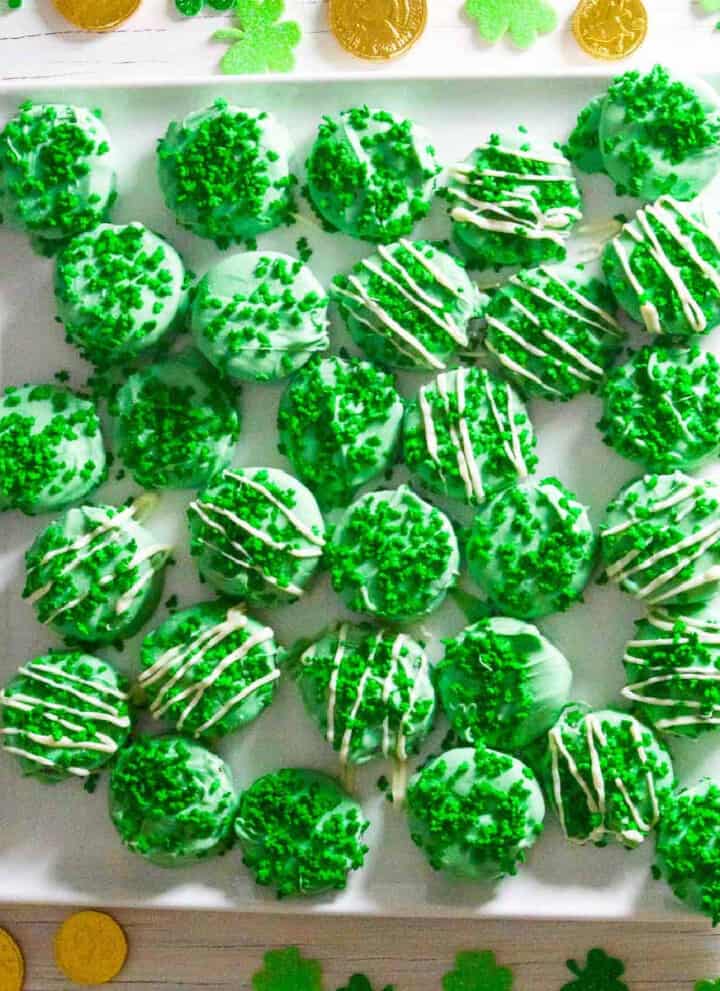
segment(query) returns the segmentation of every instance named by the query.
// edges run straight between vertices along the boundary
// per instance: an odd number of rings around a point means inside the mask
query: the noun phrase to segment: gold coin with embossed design
[[[329,0],[329,18],[331,30],[342,47],[356,57],[371,60],[386,60],[405,54],[421,36],[427,24],[427,0]]]
[[[84,30],[101,32],[112,30],[132,15],[140,5],[141,0],[53,0],[56,9],[71,23]]]
[[[22,953],[18,945],[6,930],[0,929],[0,991],[21,991],[24,980],[24,961]]]
[[[126,960],[128,948],[126,936],[118,923],[109,915],[95,911],[81,911],[67,918],[56,933],[54,946],[56,962],[61,971],[73,982],[82,985],[95,985],[110,982],[122,969]]]
[[[615,60],[624,58],[636,50],[642,43],[646,37],[648,22],[647,12],[641,0],[581,0],[573,16],[572,27],[576,39],[585,52],[596,58],[604,60]]]

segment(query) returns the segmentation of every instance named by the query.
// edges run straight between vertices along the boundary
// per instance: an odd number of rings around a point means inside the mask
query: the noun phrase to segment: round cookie
[[[388,246],[380,246],[375,254],[360,261],[348,274],[334,277],[330,292],[355,343],[373,360],[392,368],[444,369],[471,346],[469,323],[479,315],[486,299],[470,279],[461,262],[430,242],[404,239]]]
[[[279,449],[290,461],[295,472],[313,491],[324,509],[348,504],[360,487],[383,473],[393,464],[399,444],[405,406],[392,376],[366,361],[328,356],[314,359],[294,376],[283,393],[278,413]]]
[[[216,590],[254,605],[268,605],[296,600],[300,596],[320,565],[325,544],[323,519],[313,495],[300,482],[279,469],[255,467],[225,471],[191,503],[188,512],[192,556],[196,557],[200,573]]]
[[[67,389],[48,384],[42,385],[9,386],[0,396],[0,510],[18,509],[29,515],[54,511],[81,500],[99,485],[106,477],[106,458],[100,424],[95,406],[91,401]]]
[[[478,621],[444,642],[444,656],[434,669],[435,682],[440,700],[456,738],[463,744],[473,745],[480,743],[505,751],[519,750],[546,731],[555,721],[569,698],[572,672],[564,655],[533,626],[512,618],[494,617]]]
[[[408,405],[404,425],[404,458],[410,470],[419,482],[433,492],[472,505],[480,504],[492,493],[527,477],[537,466],[534,431],[523,402],[511,386],[485,369],[460,367],[456,370],[442,373],[434,380],[420,388],[417,398]]]
[[[628,642],[623,660],[628,682],[622,693],[642,721],[658,730],[674,735],[695,738],[720,726],[720,612],[717,599],[694,606],[670,607],[656,610],[637,622],[634,638]]]
[[[529,266],[552,260],[562,261],[566,255],[566,243],[574,226],[581,218],[581,198],[570,164],[561,152],[552,146],[531,142],[526,133],[519,130],[511,133],[492,134],[486,144],[478,145],[465,162],[452,166],[445,194],[457,244],[470,266],[481,269],[508,266]]]
[[[474,520],[467,546],[468,567],[473,578],[487,596],[496,612],[521,619],[532,619],[565,610],[580,599],[593,567],[595,555],[595,540],[586,507],[558,479],[550,478],[501,491],[480,507]]]
[[[410,234],[417,222],[428,214],[440,169],[429,135],[421,126],[385,111],[364,106],[342,112],[335,118],[324,116],[307,162],[308,195],[315,210],[330,228],[372,242],[387,243]]]
[[[121,509],[108,506],[85,506],[68,510],[38,535],[25,555],[26,578],[23,594],[33,605],[38,619],[61,636],[91,644],[109,643],[133,635],[150,616],[158,604],[163,585],[163,573],[171,548],[156,542],[150,533],[134,519],[136,506],[132,504]]]
[[[125,847],[158,866],[169,868],[186,866],[225,852],[231,846],[233,821],[237,807],[237,797],[229,767],[216,755],[199,744],[183,737],[170,735],[157,737],[141,736],[121,752],[110,777],[109,798],[110,816]]]
[[[429,761],[411,780],[408,786],[407,809],[411,839],[423,852],[433,868],[461,878],[489,881],[515,874],[543,829],[545,806],[540,788],[532,771],[514,757],[479,746],[451,750]]]
[[[484,314],[487,328],[483,344],[500,364],[503,372],[524,395],[554,401],[567,401],[581,393],[597,391],[624,345],[625,333],[613,315],[616,305],[605,284],[583,266],[557,266],[523,271],[513,276],[492,298]]]
[[[442,512],[420,498],[407,485],[391,490],[379,490],[362,496],[347,509],[334,531],[328,553],[333,586],[349,610],[369,614],[388,622],[408,622],[425,616],[440,606],[459,572],[459,550],[452,524]]]
[[[235,823],[235,833],[243,854],[243,863],[253,872],[257,884],[274,888],[278,897],[315,895],[346,888],[348,872],[361,868],[368,850],[361,839],[369,825],[359,804],[347,794],[333,778],[315,771],[298,769],[282,769],[259,778],[243,793]]]
[[[655,203],[638,210],[634,217],[624,224],[619,235],[607,243],[603,253],[603,269],[610,288],[622,308],[651,334],[685,339],[710,332],[720,323],[720,237],[715,210],[700,202],[683,203],[664,195]]]
[[[140,659],[141,669],[137,682],[151,715],[171,724],[176,730],[196,739],[213,740],[239,729],[254,720],[272,702],[280,672],[277,665],[278,651],[272,630],[247,616],[243,606],[215,601],[195,605],[173,614],[143,639]]]
[[[93,228],[104,220],[116,197],[115,157],[111,147],[110,137],[97,111],[61,104],[33,104],[29,101],[20,105],[18,112],[0,133],[0,216],[8,225],[40,238],[55,242]]]
[[[619,195],[628,194],[648,201],[667,193],[685,201],[693,198],[714,178],[720,168],[720,101],[714,87],[698,79],[684,80],[673,77],[665,67],[656,64],[646,75],[634,70],[618,77],[611,83],[604,101],[599,126],[599,141],[605,169],[614,182]]]
[[[698,480],[678,472],[664,475],[647,475],[623,487],[608,507],[605,520],[600,530],[600,545],[604,569],[603,580],[618,583],[621,589],[651,608],[706,602],[720,591],[720,488],[709,481]]]
[[[132,360],[154,346],[181,323],[187,305],[188,285],[183,263],[175,248],[138,222],[122,225],[103,224],[91,231],[73,238],[58,255],[55,268],[54,287],[58,319],[64,326],[68,342],[77,346],[84,358],[99,366]]]
[[[649,470],[693,469],[720,451],[720,363],[713,353],[694,347],[682,349],[646,346],[632,353],[627,361],[611,371],[603,389],[603,414],[598,424],[605,443],[622,456],[639,463]]]
[[[548,734],[547,751],[543,759],[542,774],[547,793],[551,798],[565,836],[573,843],[593,843],[602,847],[612,840],[631,850],[640,845],[657,825],[666,799],[673,787],[674,779],[670,757],[648,728],[626,713],[608,709],[594,711],[584,704],[571,704]]]
[[[24,774],[51,784],[74,777],[86,780],[109,762],[127,741],[132,725],[127,682],[108,662],[79,651],[57,651],[24,664],[0,692],[0,715],[3,749],[16,757]]]
[[[116,451],[139,485],[151,489],[174,488],[194,488],[208,483],[212,477],[231,463],[240,432],[240,419],[237,409],[237,396],[218,376],[197,351],[189,349],[155,364],[144,367],[130,376],[111,401],[109,410],[115,419],[114,428]]]
[[[328,301],[322,286],[309,268],[300,261],[279,252],[264,251],[240,253],[222,260],[208,271],[199,283],[191,311],[191,326],[195,344],[212,364],[230,379],[269,382],[284,378],[304,365],[315,352],[326,350],[329,344],[327,309]]]
[[[563,147],[563,152],[572,164],[579,170],[586,173],[605,173],[605,167],[600,147],[599,130],[605,95],[595,96],[580,112],[575,125],[569,136],[567,142]]]
[[[213,240],[221,248],[227,248],[231,243],[252,240],[258,235],[289,221],[293,208],[291,191],[294,181],[289,174],[289,134],[273,115],[261,110],[240,108],[218,98],[210,107],[191,113],[180,122],[172,121],[157,148],[158,179],[167,208],[174,214],[178,224],[199,236]]]

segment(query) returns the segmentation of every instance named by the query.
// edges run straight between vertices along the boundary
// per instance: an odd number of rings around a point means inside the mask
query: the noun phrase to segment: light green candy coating
[[[192,307],[191,324],[196,345],[213,365],[231,379],[270,382],[284,378],[305,364],[313,353],[326,350],[329,343],[326,295],[320,283],[308,267],[296,259],[278,252],[263,251],[237,254],[223,260],[208,271],[199,284]]]
[[[8,387],[0,396],[0,510],[18,509],[29,515],[54,511],[81,500],[102,482],[106,473],[106,458],[100,424],[95,406],[91,401],[68,390],[54,385],[28,385],[20,387]]]
[[[26,578],[23,596],[33,603],[38,620],[47,625],[60,635],[87,643],[109,643],[133,635],[149,617],[157,606],[163,587],[163,572],[170,548],[156,542],[150,533],[133,518],[134,507],[84,506],[68,510],[38,535],[26,554]]]
[[[135,221],[126,225],[102,224],[92,231],[77,236],[62,250],[56,261],[54,287],[58,318],[65,327],[67,339],[78,347],[84,357],[98,366],[134,359],[155,345],[181,322],[185,312],[188,296],[184,265],[176,250],[165,240]]]
[[[24,774],[47,783],[54,783],[72,778],[86,780],[110,761],[127,740],[132,724],[127,681],[106,661],[79,651],[57,651],[24,664],[0,693],[0,733],[5,751],[16,757]]]
[[[192,555],[196,557],[200,573],[216,590],[256,605],[270,605],[299,598],[319,567],[324,549],[324,522],[316,501],[310,491],[296,479],[279,469],[255,467],[227,470],[199,495],[188,510]]]
[[[199,744],[179,736],[144,737],[122,751],[111,774],[109,794],[110,816],[125,846],[157,866],[168,868],[183,867],[223,853],[231,846],[233,820],[237,806],[237,797],[229,768],[219,757]]]
[[[545,806],[540,788],[532,771],[516,758],[483,747],[453,749],[430,761],[409,781],[407,806],[409,828],[414,843],[422,849],[432,867],[457,877],[483,881],[493,881],[515,873],[543,829]]]
[[[473,505],[481,503],[492,493],[527,477],[536,468],[535,435],[524,404],[513,388],[504,381],[484,369],[462,367],[454,371],[442,373],[434,380],[420,389],[417,398],[408,405],[404,423],[404,455],[406,463],[419,482],[434,492]]]
[[[576,124],[563,148],[563,152],[576,168],[586,173],[605,173],[605,167],[600,147],[599,129],[605,97],[604,93],[593,98],[579,113]]]

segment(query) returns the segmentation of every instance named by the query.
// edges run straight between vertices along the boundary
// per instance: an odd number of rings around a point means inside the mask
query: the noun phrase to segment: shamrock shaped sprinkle
[[[584,968],[575,960],[566,961],[569,971],[578,978],[564,985],[561,991],[629,991],[628,987],[620,978],[624,973],[624,965],[619,959],[609,956],[603,949],[593,948],[588,953]]]
[[[322,991],[322,971],[318,961],[303,958],[296,946],[285,949],[270,951],[265,954],[263,968],[252,976],[252,985],[254,991]]]
[[[347,986],[338,989],[338,991],[373,991],[373,988],[369,980],[365,975],[360,974],[356,974],[351,977]],[[394,987],[391,985],[387,985],[382,991],[394,991]]]
[[[539,35],[549,33],[555,29],[558,21],[555,9],[545,0],[466,0],[466,12],[470,18],[476,21],[480,35],[488,42],[493,43],[498,41],[507,33],[518,48],[524,49],[533,44]]]
[[[278,23],[284,12],[284,0],[235,0],[235,14],[239,27],[218,30],[213,36],[215,40],[232,42],[231,46],[221,60],[221,70],[227,74],[250,74],[266,72],[290,72],[295,66],[293,49],[300,43],[301,29],[297,22],[289,21]]]
[[[203,8],[206,4],[216,10],[229,10],[234,4],[235,0],[175,0],[175,5],[178,12],[185,16],[194,16],[200,13]]]
[[[513,974],[508,968],[498,966],[494,955],[490,950],[481,952],[464,952],[457,955],[454,970],[444,975],[442,982],[443,991],[511,991],[513,983]]]
[[[694,991],[720,991],[720,978],[714,981],[708,980],[702,980],[696,983]]]

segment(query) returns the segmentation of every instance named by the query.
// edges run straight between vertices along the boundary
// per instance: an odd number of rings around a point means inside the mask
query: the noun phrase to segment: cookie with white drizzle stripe
[[[500,364],[503,372],[524,395],[555,401],[566,401],[581,393],[596,392],[624,344],[625,333],[614,317],[616,304],[606,285],[584,266],[554,266],[523,271],[513,276],[492,298],[484,313],[486,328],[483,345]]]
[[[135,517],[137,506],[132,504],[123,508],[107,506],[87,506],[70,509],[38,535],[25,556],[26,578],[23,594],[34,606],[38,620],[49,626],[60,635],[87,643],[108,643],[134,634],[155,610],[162,592],[164,568],[172,548],[156,541]]]
[[[717,599],[695,606],[669,607],[652,611],[647,617],[637,622],[634,637],[627,643],[623,660],[628,682],[621,693],[632,705],[639,718],[656,729],[674,735],[695,738],[720,726],[720,604]]]
[[[582,216],[582,202],[570,163],[557,147],[531,142],[524,129],[517,132],[491,135],[486,143],[478,146],[465,161],[451,167],[448,186],[444,193],[458,246],[470,265],[479,269],[507,266],[527,266],[550,260],[562,261],[566,255],[566,243],[574,227]]]
[[[348,274],[335,276],[330,291],[331,299],[336,303],[354,341],[370,358],[388,367],[442,370],[454,363],[457,355],[471,348],[469,326],[487,300],[470,279],[462,264],[447,252],[429,242],[404,240],[378,248],[377,253],[359,262]]]
[[[621,307],[651,334],[687,338],[712,331],[720,322],[720,231],[717,210],[697,201],[684,203],[663,195],[656,202],[641,209],[623,227],[619,235],[606,244],[603,255],[603,270],[609,286]]]
[[[192,556],[196,558],[201,575],[217,590],[234,598],[241,598],[251,604],[265,605],[296,600],[300,596],[320,565],[325,544],[323,519],[314,496],[304,485],[282,470],[273,468],[251,467],[225,470],[190,505],[188,512]]]
[[[70,778],[86,779],[109,762],[125,743],[131,731],[132,717],[126,680],[108,662],[79,651],[59,651],[38,658],[23,665],[0,693],[0,733],[3,749],[17,758],[24,774],[52,784]]]
[[[662,475],[648,474],[622,488],[608,507],[605,520],[600,529],[600,543],[604,572],[601,580],[615,582],[625,591],[652,608],[708,601],[720,590],[720,488],[710,481],[696,479],[679,472]]]
[[[565,836],[573,843],[593,843],[602,847],[612,840],[630,849],[639,846],[658,824],[664,801],[671,792],[674,782],[673,768],[667,752],[648,728],[627,713],[608,709],[593,711],[590,706],[575,702],[567,707],[554,727],[548,732],[547,749],[542,762],[542,777],[547,795],[555,809]]]
[[[528,477],[537,465],[535,434],[524,404],[513,388],[503,380],[484,369],[460,367],[456,370],[442,373],[430,383],[420,388],[417,398],[408,405],[404,423],[404,458],[413,475],[431,491],[470,504],[479,504],[496,491]]]
[[[213,740],[241,728],[256,718],[272,702],[280,673],[277,663],[278,648],[272,630],[249,617],[242,606],[219,601],[196,604],[175,613],[144,638],[141,650],[141,669],[137,682],[151,715],[172,725],[176,730],[196,739]]]

